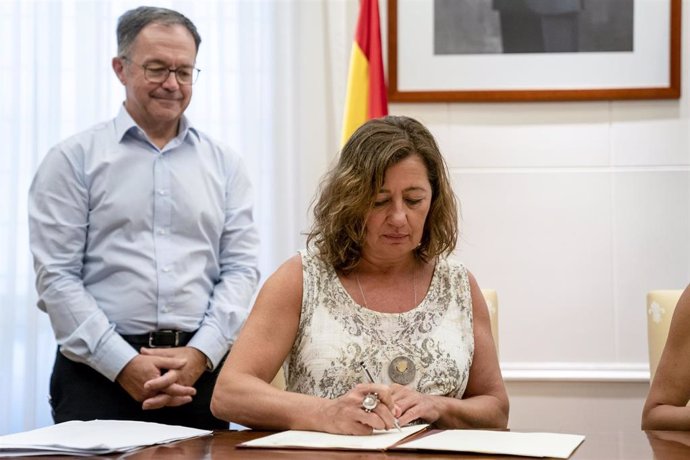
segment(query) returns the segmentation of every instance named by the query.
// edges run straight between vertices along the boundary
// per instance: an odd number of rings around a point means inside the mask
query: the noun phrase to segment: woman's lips
[[[384,237],[388,239],[395,240],[402,240],[407,238],[409,236],[405,234],[385,234]]]

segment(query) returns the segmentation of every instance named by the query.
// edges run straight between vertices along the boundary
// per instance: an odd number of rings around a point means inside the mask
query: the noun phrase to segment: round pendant
[[[388,368],[388,373],[391,380],[395,383],[402,385],[407,385],[414,379],[416,371],[415,365],[411,359],[405,356],[398,356],[392,360]]]

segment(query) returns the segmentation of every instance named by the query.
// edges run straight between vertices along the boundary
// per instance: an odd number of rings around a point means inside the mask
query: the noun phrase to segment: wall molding
[[[566,173],[568,174],[575,173],[629,173],[652,172],[686,172],[690,171],[690,165],[679,164],[677,165],[642,165],[582,166],[529,166],[525,167],[517,166],[488,166],[466,167],[449,167],[451,173],[468,174],[548,174]]]
[[[632,383],[649,382],[650,378],[649,367],[646,362],[634,363],[621,363],[613,362],[603,363],[581,362],[577,363],[567,362],[502,362],[501,367],[504,380],[508,382],[534,381],[549,382],[624,382]]]

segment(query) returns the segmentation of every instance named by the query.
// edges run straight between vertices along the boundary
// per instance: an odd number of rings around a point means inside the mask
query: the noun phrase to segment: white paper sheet
[[[99,455],[117,452],[126,452],[148,446],[201,436],[210,435],[211,431],[186,427],[134,421],[106,420],[96,420],[92,421],[70,421],[30,431],[0,436],[0,457],[18,455],[41,455],[52,454]]]
[[[413,425],[404,427],[399,431],[395,429],[387,431],[376,431],[372,434],[363,436],[342,435],[318,432],[294,430],[285,431],[239,444],[243,447],[284,448],[327,449],[381,450],[386,449],[405,438],[424,429],[428,425]]]
[[[398,449],[411,449],[499,454],[522,456],[562,458],[567,459],[580,444],[584,441],[585,437],[581,435],[550,433],[526,433],[506,431],[472,430],[446,430],[407,442],[395,448]]]

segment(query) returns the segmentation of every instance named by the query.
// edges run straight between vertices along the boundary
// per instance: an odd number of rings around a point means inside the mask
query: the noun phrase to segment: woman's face
[[[366,236],[363,252],[365,257],[389,260],[393,260],[408,257],[421,242],[425,222],[431,205],[432,189],[428,177],[427,168],[419,155],[411,155],[389,168],[386,172],[383,185],[376,195],[374,207],[366,217]]]

